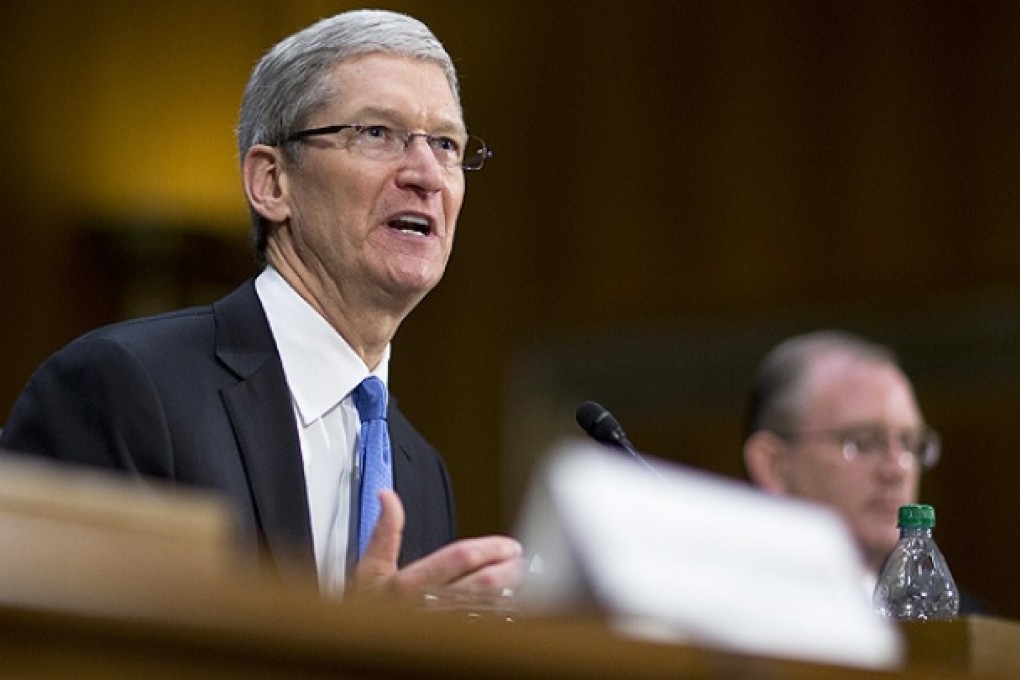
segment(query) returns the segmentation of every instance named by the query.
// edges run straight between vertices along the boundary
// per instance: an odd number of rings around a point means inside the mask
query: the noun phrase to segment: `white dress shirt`
[[[386,349],[377,369],[372,372],[339,333],[285,281],[274,268],[267,266],[255,281],[256,290],[265,312],[280,355],[294,410],[302,454],[320,590],[326,594],[339,595],[343,592],[348,555],[352,500],[352,483],[360,422],[351,391],[366,377],[373,373],[387,384],[390,347]]]

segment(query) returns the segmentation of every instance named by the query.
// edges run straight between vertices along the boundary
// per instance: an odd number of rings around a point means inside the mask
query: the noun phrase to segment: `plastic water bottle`
[[[959,611],[959,592],[943,555],[934,541],[935,512],[933,506],[913,504],[900,506],[898,518],[900,538],[881,570],[873,596],[873,609],[882,616],[899,620],[944,620],[956,618]]]

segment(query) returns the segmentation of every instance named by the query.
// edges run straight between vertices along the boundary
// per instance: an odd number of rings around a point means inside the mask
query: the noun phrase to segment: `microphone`
[[[613,415],[604,406],[592,401],[586,401],[578,406],[575,415],[578,425],[590,436],[597,441],[615,448],[621,449],[629,454],[654,474],[661,478],[660,474],[639,452],[629,440],[622,427]]]

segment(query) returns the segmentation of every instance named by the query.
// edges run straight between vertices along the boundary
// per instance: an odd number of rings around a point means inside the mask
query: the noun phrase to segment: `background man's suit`
[[[242,541],[256,547],[280,572],[314,570],[314,559],[301,453],[291,399],[273,337],[251,280],[215,304],[109,326],[92,332],[68,344],[40,367],[14,406],[0,438],[0,448],[124,471],[142,477],[164,478],[178,484],[216,490],[225,495],[237,513]],[[450,481],[440,456],[408,422],[391,398],[388,414],[394,464],[394,484],[407,513],[399,565],[416,559],[455,539],[454,509]]]

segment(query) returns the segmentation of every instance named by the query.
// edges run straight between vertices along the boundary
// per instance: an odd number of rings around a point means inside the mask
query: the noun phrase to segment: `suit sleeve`
[[[166,419],[154,384],[141,362],[123,345],[107,339],[86,337],[75,341],[48,359],[34,374],[13,407],[0,439],[0,447],[9,451],[53,458],[72,463],[119,470],[140,475],[172,477],[173,463]]]

